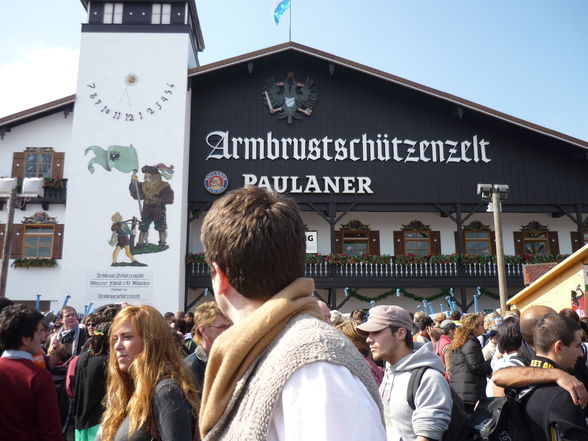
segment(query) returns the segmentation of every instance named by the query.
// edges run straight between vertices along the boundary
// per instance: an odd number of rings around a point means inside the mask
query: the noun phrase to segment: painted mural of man
[[[173,166],[167,167],[161,163],[155,166],[144,166],[141,170],[144,174],[144,182],[138,182],[138,177],[134,172],[131,178],[131,182],[129,188],[131,196],[135,199],[144,201],[141,211],[141,221],[138,226],[140,232],[138,242],[136,247],[142,247],[148,245],[148,234],[151,223],[153,223],[155,229],[159,234],[159,240],[158,245],[163,248],[166,244],[167,229],[166,216],[166,205],[172,204],[174,199],[174,193],[169,183],[163,181],[162,178],[170,179],[173,172]]]

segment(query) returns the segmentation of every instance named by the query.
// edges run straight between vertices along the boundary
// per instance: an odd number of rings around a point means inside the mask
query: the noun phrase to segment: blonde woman
[[[481,345],[477,337],[484,333],[484,317],[480,314],[470,314],[462,316],[462,326],[457,328],[454,339],[452,340],[451,347],[453,351],[449,383],[463,401],[466,409],[471,414],[476,404],[479,399],[486,397],[485,392],[487,377],[491,373],[490,360],[485,361],[483,355]]]
[[[152,439],[162,441],[192,441],[196,429],[197,401],[197,392],[190,374],[178,351],[164,318],[156,309],[150,306],[125,306],[114,319],[111,331],[106,403],[101,426],[101,441],[148,441]]]
[[[370,350],[365,338],[361,337],[357,332],[357,326],[362,323],[351,318],[346,318],[339,322],[335,327],[343,333],[347,337],[348,337],[364,358],[370,369],[372,376],[379,387],[384,376],[384,370],[373,361]]]
[[[441,312],[436,315],[434,320],[435,324],[435,327],[440,328],[441,328],[441,323],[446,320],[447,320],[447,317],[445,313]]]

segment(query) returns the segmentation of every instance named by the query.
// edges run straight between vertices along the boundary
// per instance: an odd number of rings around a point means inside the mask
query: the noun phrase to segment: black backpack
[[[479,401],[475,411],[468,421],[469,433],[462,439],[469,441],[531,441],[526,427],[524,406],[530,395],[535,390],[534,386],[519,392],[509,389],[505,390],[505,397],[485,398]]]
[[[452,402],[451,420],[448,428],[443,435],[442,441],[456,441],[465,440],[464,436],[468,435],[468,428],[467,421],[469,416],[465,409],[463,401],[450,386]],[[413,370],[410,377],[407,389],[407,401],[413,412],[416,408],[415,403],[415,397],[423,376],[428,367],[424,366]]]

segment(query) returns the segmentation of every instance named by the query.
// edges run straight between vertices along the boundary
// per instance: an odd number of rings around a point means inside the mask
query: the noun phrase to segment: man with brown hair
[[[495,385],[504,388],[523,388],[531,385],[555,383],[569,393],[574,403],[583,408],[588,401],[588,393],[582,382],[577,379],[572,375],[560,369],[539,369],[535,367],[529,367],[536,354],[534,347],[534,332],[537,326],[545,315],[556,312],[551,308],[544,305],[534,305],[527,309],[521,314],[520,325],[523,341],[516,356],[526,365],[521,367],[513,361],[512,366],[493,372],[492,379]]]
[[[186,357],[185,360],[191,368],[195,376],[198,385],[201,389],[204,382],[204,375],[206,366],[211,349],[216,338],[231,326],[232,323],[226,318],[216,303],[212,301],[208,301],[198,306],[194,315],[194,326],[192,332],[192,337],[197,346],[194,352]]]
[[[247,187],[230,192],[215,202],[204,220],[202,231],[202,240],[207,261],[211,268],[212,285],[218,305],[234,325],[216,339],[208,360],[199,423],[202,440],[306,440],[310,439],[359,441],[384,440],[385,436],[377,387],[363,358],[351,342],[333,327],[324,322],[316,300],[312,296],[314,285],[312,280],[303,278],[305,270],[305,229],[295,201],[285,196],[256,187]]]
[[[539,441],[543,440],[547,441],[558,440],[578,441],[588,439],[588,428],[583,410],[573,404],[569,394],[562,388],[554,383],[539,385],[527,395],[527,400],[525,406],[525,418],[531,439]],[[543,370],[551,371],[556,369],[571,371],[574,367],[578,358],[582,355],[580,326],[577,321],[551,311],[540,319],[534,331],[534,342],[536,354],[531,361],[531,366]]]
[[[63,441],[56,394],[50,373],[44,368],[38,366],[33,363],[33,356],[41,351],[41,341],[43,330],[41,313],[23,305],[7,306],[0,314],[0,343],[4,349],[0,361],[0,440],[39,441]]]
[[[86,328],[80,325],[76,310],[71,306],[63,306],[59,315],[62,325],[53,335],[50,339],[47,352],[49,367],[51,371],[57,392],[57,396],[61,422],[63,427],[68,426],[71,412],[70,400],[66,392],[65,384],[68,367],[70,359],[80,354],[88,338],[88,334]],[[64,354],[66,359],[62,360]]]
[[[81,326],[75,308],[68,306],[64,306],[60,312],[60,317],[62,325],[52,337],[48,349],[48,355],[51,356],[58,348],[60,344],[65,344],[72,356],[79,355],[88,337],[88,333],[85,327]]]
[[[452,409],[452,399],[449,386],[443,375],[444,369],[440,359],[434,353],[430,342],[416,350],[410,331],[412,321],[407,311],[395,305],[379,305],[370,309],[368,320],[357,327],[358,334],[365,337],[375,361],[386,361],[385,375],[379,389],[383,405],[388,440],[405,440],[424,441],[441,440],[451,421]],[[416,389],[412,389],[412,381],[420,369],[421,373]],[[407,398],[410,391],[414,391],[413,402],[409,403]]]

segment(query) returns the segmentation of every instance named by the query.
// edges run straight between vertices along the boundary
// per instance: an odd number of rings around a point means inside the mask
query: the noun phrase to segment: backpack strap
[[[516,356],[510,357],[509,361],[511,361],[515,363],[517,365],[521,367],[525,367],[525,363],[522,358],[521,359],[518,355],[514,355]]]
[[[422,366],[412,370],[407,389],[407,401],[410,407],[413,411],[416,409],[415,398],[423,376],[425,372],[428,368],[428,366]]]

